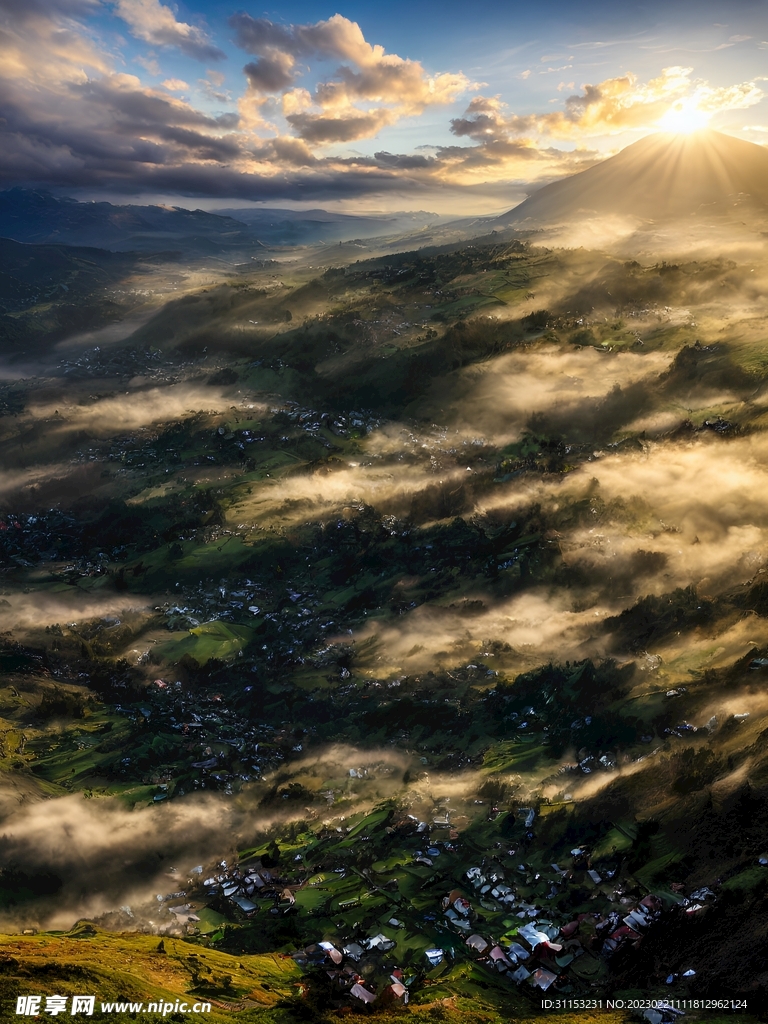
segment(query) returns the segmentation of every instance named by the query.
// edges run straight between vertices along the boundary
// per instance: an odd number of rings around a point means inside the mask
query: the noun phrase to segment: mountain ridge
[[[318,209],[304,211],[276,208],[234,208],[213,212],[176,206],[115,204],[106,201],[84,202],[65,196],[57,196],[44,189],[30,189],[19,186],[0,191],[0,236],[22,243],[95,247],[112,251],[154,252],[178,248],[187,251],[210,253],[256,246],[309,245],[336,243],[357,237],[372,238],[419,231],[442,220],[439,215],[423,211],[368,215],[344,214]]]
[[[252,243],[253,238],[247,225],[230,217],[177,207],[147,206],[119,206],[105,202],[84,203],[68,197],[56,197],[48,191],[16,187],[0,192],[0,235],[24,243],[88,246],[116,251],[169,249],[174,243],[195,241],[211,246]]]

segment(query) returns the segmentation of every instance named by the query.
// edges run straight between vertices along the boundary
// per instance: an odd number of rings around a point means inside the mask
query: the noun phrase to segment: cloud
[[[639,354],[631,352],[609,357],[593,348],[561,350],[554,346],[547,345],[525,353],[514,352],[497,358],[486,366],[456,374],[453,401],[460,410],[466,428],[474,432],[501,438],[501,444],[518,439],[533,414],[547,414],[571,421],[588,414],[587,407],[593,402],[598,408],[618,384],[626,394],[631,385],[647,378],[651,380],[668,367],[669,357],[658,353]],[[560,288],[566,289],[575,282],[563,267],[557,291],[548,293],[538,289],[536,300],[558,302]],[[628,419],[632,416],[631,410],[622,409]],[[625,396],[623,406],[629,405]]]
[[[226,76],[222,73],[207,69],[205,78],[198,79],[198,84],[203,92],[209,99],[222,103],[231,103],[232,97],[229,91],[221,89],[225,81]]]
[[[204,61],[225,59],[226,55],[221,49],[212,44],[204,33],[199,28],[177,20],[170,8],[162,4],[157,0],[116,0],[115,8],[117,13],[129,26],[133,35],[137,38],[154,45],[177,47],[188,56]]]
[[[47,873],[62,881],[57,891],[0,911],[0,928],[5,930],[70,928],[78,919],[87,918],[106,928],[178,935],[178,920],[156,896],[193,885],[192,869],[198,864],[214,870],[222,857],[235,864],[239,851],[266,837],[274,823],[333,815],[323,799],[312,807],[280,808],[268,813],[259,803],[272,786],[296,779],[313,791],[337,792],[345,817],[397,796],[424,814],[434,810],[436,798],[449,795],[468,804],[461,809],[471,814],[479,779],[472,772],[444,774],[432,769],[429,777],[402,783],[403,771],[413,766],[413,756],[388,748],[357,748],[340,744],[314,750],[278,773],[266,774],[262,782],[249,784],[234,801],[219,793],[193,794],[158,805],[128,809],[115,799],[99,796],[88,799],[76,794],[36,801],[33,788],[0,783],[0,853],[4,867],[27,873]],[[352,778],[349,771],[365,767],[365,778]]]
[[[290,115],[287,119],[299,136],[310,144],[319,145],[338,142],[347,142],[374,136],[385,126],[393,124],[398,118],[397,113],[385,108],[366,112],[362,111],[346,112],[340,116],[306,113]]]
[[[477,145],[435,147],[433,157],[428,164],[430,177],[464,186],[483,183],[488,186],[496,182],[520,182],[523,187],[539,180],[559,177],[582,170],[603,158],[598,152],[579,148],[569,151],[541,144],[530,137],[495,137],[491,133],[476,139]],[[411,158],[407,155],[398,158],[405,167]],[[391,154],[387,154],[389,166],[394,165],[395,159]]]
[[[668,67],[659,76],[642,85],[633,74],[584,85],[581,93],[570,95],[565,101],[564,110],[541,114],[517,115],[508,111],[506,104],[498,97],[474,97],[463,116],[451,120],[451,132],[460,137],[468,137],[482,144],[526,135],[551,137],[561,139],[578,139],[640,129],[652,130],[679,104],[683,103],[709,116],[725,110],[743,109],[760,102],[764,94],[753,81],[715,88],[702,81],[692,81],[692,68]]]
[[[314,56],[345,60],[364,66],[384,56],[384,47],[368,45],[358,24],[338,14],[325,21],[312,24],[283,26],[262,18],[254,18],[242,11],[230,18],[230,24],[236,31],[236,43],[244,50],[260,57],[278,50],[287,53],[295,58]]]
[[[382,46],[368,44],[358,24],[338,14],[327,20],[312,24],[284,26],[240,12],[230,19],[239,46],[258,58],[244,67],[250,89],[259,96],[282,92],[284,97],[301,95],[301,110],[292,109],[292,101],[283,104],[286,119],[298,136],[313,145],[347,142],[376,135],[380,130],[406,116],[418,116],[429,106],[449,104],[473,85],[463,73],[446,73],[430,76],[419,62],[386,53]],[[300,59],[345,60],[327,80],[320,82],[312,93],[293,88],[304,67],[298,63]]]
[[[584,144],[590,137],[634,128],[649,129],[676,103],[695,103],[705,114],[750,105],[764,95],[753,81],[717,89],[692,78],[690,69],[672,68],[645,84],[628,75],[590,85],[558,102],[562,109],[519,115],[501,97],[475,95],[462,115],[449,122],[456,143],[403,153],[382,144],[374,155],[336,154],[326,148],[377,136],[402,121],[449,104],[479,87],[460,71],[432,73],[417,60],[404,58],[366,40],[359,25],[340,15],[310,24],[286,25],[240,13],[230,19],[236,41],[250,56],[239,98],[226,91],[223,76],[208,69],[192,89],[192,95],[221,106],[223,112],[214,117],[186,96],[189,84],[174,76],[164,79],[154,50],[135,59],[164,85],[151,87],[135,75],[125,74],[117,56],[98,46],[98,37],[83,20],[99,8],[89,0],[51,0],[51,4],[6,0],[4,30],[0,37],[0,86],[4,89],[0,181],[94,188],[107,184],[111,191],[169,193],[271,200],[301,197],[319,202],[366,195],[431,193],[429,202],[448,204],[460,193],[497,206],[523,194],[531,184],[581,170],[602,157]],[[202,30],[179,20],[157,0],[114,0],[134,32],[157,47],[177,46],[199,58],[217,57]],[[564,148],[557,143],[562,138],[578,144]]]
[[[253,36],[254,24],[259,28],[255,59],[246,70],[248,86],[238,102],[239,113],[228,112],[215,117],[168,93],[181,91],[180,78],[166,78],[163,88],[146,87],[138,77],[115,70],[113,57],[98,49],[89,30],[67,16],[16,19],[0,41],[0,80],[4,79],[4,144],[0,158],[0,178],[13,182],[92,186],[108,182],[111,188],[270,198],[294,197],[299,189],[306,198],[321,199],[409,188],[414,175],[429,173],[432,164],[423,160],[380,162],[370,157],[331,158],[316,155],[318,147],[373,135],[403,117],[417,114],[430,104],[446,103],[468,82],[464,75],[429,75],[419,63],[402,59],[366,42],[358,26],[343,18],[291,29],[247,18],[244,24]],[[293,84],[273,94],[263,90],[291,81],[298,53],[348,61],[312,90]],[[225,105],[230,98],[218,73],[208,71],[197,85],[208,98]],[[151,18],[142,27],[159,46],[171,36],[159,35]],[[151,51],[139,61],[159,78],[160,67]],[[157,4],[151,11],[168,21]]]
[[[136,63],[142,67],[155,77],[159,77],[162,74],[159,63],[155,57],[144,55],[139,55],[134,58]]]
[[[294,81],[294,61],[291,55],[280,51],[276,51],[270,57],[261,57],[258,61],[247,64],[243,69],[252,89],[257,92],[277,92],[292,85]]]
[[[188,83],[182,80],[175,78],[171,78],[163,81],[162,86],[170,91],[184,91],[189,88]]]
[[[84,801],[81,797],[71,796],[21,807],[5,818],[0,844],[5,862],[23,870],[56,871],[63,879],[62,889],[52,898],[44,899],[17,912],[5,912],[2,923],[7,927],[22,923],[68,928],[80,916],[94,917],[128,903],[148,904],[160,887],[171,888],[172,883],[164,874],[168,864],[179,863],[187,873],[195,862],[211,860],[214,855],[228,854],[236,832],[246,823],[244,814],[212,797],[182,800],[158,813],[159,809],[150,808],[129,812],[110,800]],[[172,917],[161,918],[161,909],[155,902],[153,919],[170,923]],[[229,833],[232,838],[222,843],[223,832]]]
[[[242,140],[231,131],[237,125],[237,115],[210,116],[162,89],[146,87],[137,76],[115,71],[111,57],[96,47],[92,35],[70,17],[52,18],[38,15],[10,21],[0,36],[0,82],[3,92],[2,155],[0,159],[0,178],[9,181],[57,183],[64,185],[96,185],[109,181],[118,188],[122,182],[135,187],[161,176],[173,187],[177,185],[170,170],[195,168],[202,186],[209,167],[239,167],[243,158]]]
[[[376,160],[380,166],[396,168],[403,170],[428,169],[437,163],[436,158],[417,154],[393,154],[386,151],[381,151],[374,154]]]

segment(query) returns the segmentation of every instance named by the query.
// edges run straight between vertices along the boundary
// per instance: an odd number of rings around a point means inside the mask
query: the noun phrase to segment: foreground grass
[[[150,935],[109,933],[82,922],[68,933],[44,933],[0,936],[0,1020],[10,1020],[14,1013],[16,996],[25,994],[96,995],[97,1002],[144,1002],[209,1001],[213,1009],[204,1018],[212,1024],[228,1020],[235,1014],[254,1019],[295,993],[300,974],[292,959],[270,954],[237,957],[175,939]],[[141,1014],[141,1020],[153,1020],[152,1014]],[[186,1019],[183,1014],[170,1019]]]

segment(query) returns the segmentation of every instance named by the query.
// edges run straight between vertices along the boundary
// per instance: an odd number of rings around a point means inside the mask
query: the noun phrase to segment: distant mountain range
[[[21,242],[90,246],[117,251],[139,250],[154,251],[177,248],[214,251],[240,244],[253,244],[253,237],[246,225],[229,217],[211,214],[200,210],[193,211],[157,206],[116,206],[106,202],[81,202],[65,197],[57,197],[46,191],[21,188],[13,188],[0,192],[0,235]]]
[[[116,205],[106,202],[82,202],[66,197],[58,197],[46,191],[17,187],[0,192],[0,236],[22,242],[96,247],[114,251],[141,251],[180,250],[187,254],[206,255],[246,248],[252,253],[254,247],[330,243],[351,239],[378,237],[420,230],[441,219],[435,213],[417,212],[356,216],[319,210],[301,211],[266,208],[233,209],[215,213],[176,207]]]
[[[768,211],[768,149],[712,130],[703,130],[689,135],[652,134],[627,147],[616,155],[584,171],[547,185],[497,220],[500,225],[537,226],[541,224],[576,223],[580,217],[622,215],[655,221],[689,217],[721,216],[744,209]]]
[[[448,219],[433,213],[422,211],[359,215],[347,214],[317,209],[299,211],[295,210],[274,208],[234,208],[218,211],[223,215],[235,218],[248,226],[263,244],[294,245],[358,240],[413,233]]]

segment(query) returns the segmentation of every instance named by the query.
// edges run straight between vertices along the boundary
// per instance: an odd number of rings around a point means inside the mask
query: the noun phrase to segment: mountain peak
[[[740,205],[768,209],[768,151],[762,147],[710,129],[703,129],[689,134],[657,133],[645,137],[591,168],[545,186],[501,218],[502,223],[529,222],[533,224],[571,221],[578,217],[614,215],[633,216],[651,220],[708,215],[724,215]]]

